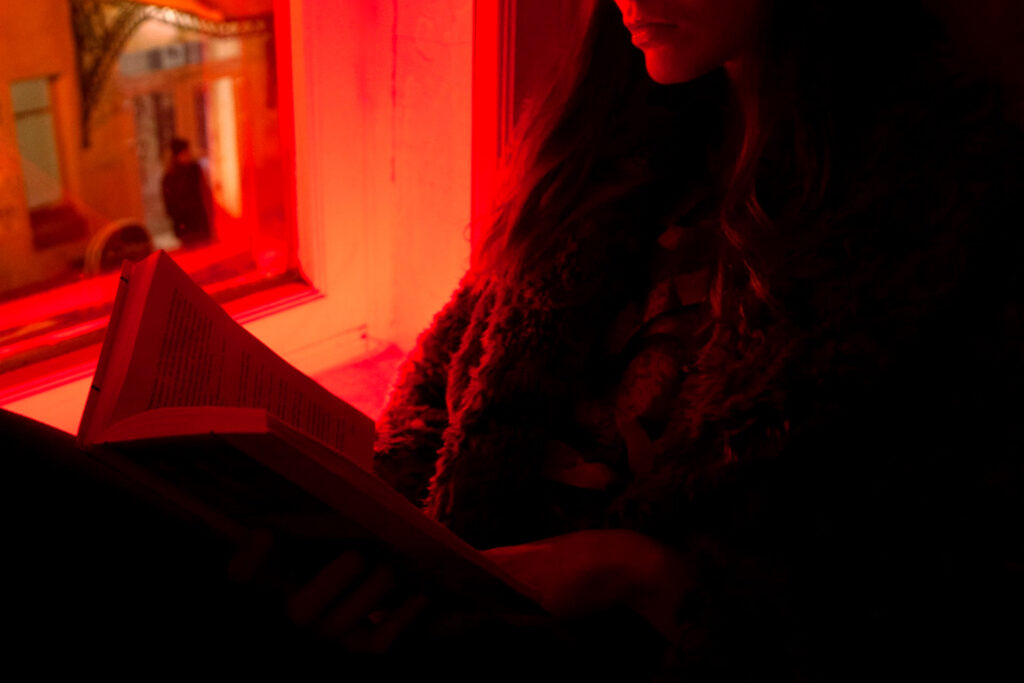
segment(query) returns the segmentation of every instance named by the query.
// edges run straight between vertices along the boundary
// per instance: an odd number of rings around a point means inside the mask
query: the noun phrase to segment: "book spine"
[[[106,375],[106,370],[111,358],[113,345],[105,341],[102,345],[98,361],[89,390],[89,394],[79,425],[77,440],[79,447],[83,447],[90,436],[87,432],[91,430],[91,419],[97,403],[97,398],[102,389],[100,383]],[[116,335],[128,297],[131,279],[135,266],[131,261],[125,260],[122,266],[114,302],[105,335],[105,339],[111,339]]]

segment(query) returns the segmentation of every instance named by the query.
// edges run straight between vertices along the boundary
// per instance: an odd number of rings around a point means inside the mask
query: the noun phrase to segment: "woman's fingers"
[[[397,604],[393,594],[398,586],[396,572],[390,565],[370,563],[363,554],[353,550],[339,556],[289,599],[287,608],[290,619],[298,625],[307,625],[322,636],[336,641],[350,651],[374,654],[385,652],[402,632],[425,610],[428,604],[428,598],[421,594],[414,595]]]
[[[260,573],[266,566],[274,540],[273,534],[265,529],[255,529],[248,536],[230,560],[227,568],[228,576],[231,580],[241,583],[253,582]]]
[[[347,551],[334,560],[311,581],[291,597],[288,603],[288,615],[295,624],[303,625],[311,623],[321,615],[330,603],[342,593],[348,590],[356,580],[366,569],[366,561],[360,552],[354,551]]]
[[[380,611],[369,614],[373,625],[363,629],[351,629],[340,638],[343,646],[350,651],[374,654],[384,654],[394,642],[429,605],[429,600],[425,595],[419,594],[407,599],[394,611]]]
[[[331,638],[339,638],[371,613],[387,594],[395,588],[396,580],[394,571],[388,565],[377,565],[355,590],[329,611],[318,626],[318,630],[324,635]]]

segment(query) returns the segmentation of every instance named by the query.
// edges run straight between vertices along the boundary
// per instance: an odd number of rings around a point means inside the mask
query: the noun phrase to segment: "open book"
[[[327,548],[315,561],[324,563],[353,543],[373,546],[417,577],[473,607],[506,612],[538,612],[531,590],[512,579],[480,553],[435,522],[370,472],[374,434],[373,421],[305,376],[248,333],[195,284],[162,250],[135,264],[125,263],[111,319],[78,433],[82,448],[183,512],[230,539],[240,541],[256,530],[268,530],[278,539],[291,539],[295,546]]]

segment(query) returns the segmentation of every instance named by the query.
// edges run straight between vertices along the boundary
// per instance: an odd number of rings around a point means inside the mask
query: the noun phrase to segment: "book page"
[[[213,406],[263,409],[293,429],[357,460],[367,458],[373,437],[373,421],[338,398],[286,362],[239,325],[167,256],[161,252],[149,258],[159,258],[139,324],[136,342],[108,424],[142,412],[163,408]]]
[[[79,426],[78,441],[80,445],[95,443],[98,433],[109,424],[120,389],[124,383],[128,369],[127,361],[136,345],[140,327],[140,321],[146,308],[146,299],[158,261],[152,258],[148,258],[137,264],[127,261],[123,263],[116,296],[87,400]]]
[[[98,371],[90,401],[102,399],[102,419],[89,426],[87,445],[111,444],[110,448],[92,449],[101,459],[236,540],[248,529],[269,529],[277,536],[320,548],[337,549],[339,540],[364,542],[380,551],[401,557],[412,574],[431,575],[437,584],[478,604],[493,604],[496,608],[533,613],[540,609],[532,592],[366,470],[373,453],[374,422],[284,361],[236,323],[163,252],[124,272],[123,312],[103,343],[107,360]]]

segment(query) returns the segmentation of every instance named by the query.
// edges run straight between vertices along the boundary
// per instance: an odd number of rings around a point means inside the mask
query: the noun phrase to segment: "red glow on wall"
[[[496,192],[496,165],[500,151],[499,115],[502,88],[500,82],[500,67],[503,47],[500,32],[499,2],[477,2],[475,6],[473,33],[473,97],[472,172],[473,176],[472,197],[472,217],[478,219],[489,211]],[[474,222],[472,237],[473,253],[476,254],[482,237],[478,224]]]

